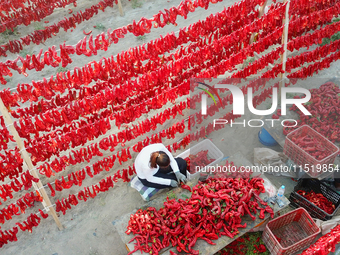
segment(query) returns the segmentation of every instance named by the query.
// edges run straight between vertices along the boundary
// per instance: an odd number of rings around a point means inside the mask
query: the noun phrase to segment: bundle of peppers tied
[[[198,239],[204,240],[210,244],[216,244],[211,240],[216,240],[223,235],[232,238],[239,233],[238,228],[246,228],[246,223],[242,224],[242,216],[249,215],[253,221],[258,210],[260,211],[259,218],[264,220],[266,211],[270,214],[273,219],[274,214],[273,210],[258,196],[265,191],[262,178],[243,179],[223,178],[209,178],[204,182],[200,182],[192,188],[192,197],[185,200],[179,199],[176,201],[175,199],[164,201],[164,206],[158,210],[151,206],[145,210],[139,209],[135,214],[131,215],[127,229],[126,234],[134,233],[135,237],[129,242],[136,241],[134,250],[129,253],[130,255],[138,250],[151,254],[159,254],[160,250],[171,245],[176,248],[178,252],[184,252],[195,255],[200,252],[192,249]],[[186,184],[183,188],[189,189]],[[170,254],[176,254],[171,251]]]

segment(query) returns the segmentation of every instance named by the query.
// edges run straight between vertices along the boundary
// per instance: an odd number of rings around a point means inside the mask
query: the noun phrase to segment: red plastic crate
[[[293,254],[310,246],[313,242],[316,237],[321,231],[319,227],[315,223],[311,217],[308,213],[304,208],[299,208],[279,217],[269,221],[265,228],[262,238],[266,246],[271,253],[277,255],[284,255]],[[277,238],[281,238],[281,243],[279,242]]]
[[[299,128],[295,130],[288,134],[285,140],[284,150],[284,154],[290,158],[296,165],[301,165],[303,169],[306,164],[309,168],[309,172],[307,172],[310,176],[316,178],[324,172],[322,171],[317,171],[318,167],[325,165],[333,164],[338,153],[339,148],[326,138],[322,135],[307,125],[304,125]],[[318,141],[325,148],[329,155],[325,158],[321,160],[318,160],[306,152],[292,141],[291,138],[295,136],[299,137],[307,135],[307,134]]]

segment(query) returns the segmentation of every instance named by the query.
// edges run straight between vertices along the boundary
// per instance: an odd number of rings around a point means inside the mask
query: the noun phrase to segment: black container
[[[299,180],[298,184],[294,187],[294,191],[290,195],[289,199],[292,206],[296,208],[301,207],[305,208],[312,217],[317,218],[323,220],[330,220],[332,217],[340,214],[339,206],[340,204],[340,195],[334,189],[330,187],[318,180],[309,178],[305,178]],[[335,209],[333,213],[329,214],[309,201],[305,198],[297,193],[298,190],[302,190],[308,192],[313,191],[316,193],[320,193],[335,205]]]

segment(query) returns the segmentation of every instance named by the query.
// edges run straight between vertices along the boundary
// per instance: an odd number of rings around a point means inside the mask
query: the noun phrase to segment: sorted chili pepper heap
[[[340,94],[340,89],[337,85],[332,82],[328,82],[320,86],[321,87],[317,89],[311,89],[311,99],[304,106],[312,115],[305,115],[294,105],[289,109],[296,112],[299,114],[299,120],[297,120],[298,125],[295,127],[285,127],[283,130],[284,135],[305,124],[309,125],[318,132],[333,142],[340,142],[340,128],[338,123],[339,117],[338,119],[340,109],[339,107],[340,101],[339,92]],[[293,98],[300,98],[298,95]]]
[[[195,173],[196,171],[196,167],[202,168],[203,167],[208,165],[212,162],[216,160],[212,158],[208,159],[208,150],[203,150],[194,155],[192,154],[188,155],[190,156],[185,158],[185,159],[187,163],[187,170],[191,173]]]
[[[335,205],[320,193],[316,193],[312,190],[313,191],[307,192],[302,190],[298,190],[297,193],[305,198],[309,201],[316,205],[318,207],[326,212],[326,213],[331,214],[333,213],[335,209]]]
[[[309,135],[304,135],[306,136],[299,137],[299,135],[295,135],[291,137],[292,142],[299,146],[301,148],[307,153],[312,156],[317,160],[321,160],[325,158],[330,155],[329,151],[316,139],[315,139]]]
[[[243,216],[250,216],[252,220],[256,219],[255,215],[259,209],[260,213],[259,218],[264,220],[265,212],[269,212],[272,218],[274,214],[272,208],[260,199],[259,194],[265,191],[263,184],[263,179],[259,178],[247,179],[219,178],[209,178],[204,182],[200,182],[192,188],[192,197],[185,200],[179,199],[177,202],[175,199],[164,201],[164,207],[158,210],[152,207],[150,207],[145,210],[138,210],[135,214],[131,215],[126,234],[134,233],[136,236],[129,242],[136,241],[134,250],[128,254],[131,254],[138,250],[151,254],[159,254],[160,250],[171,245],[176,248],[178,252],[184,252],[195,255],[200,253],[192,249],[198,239],[204,240],[210,244],[215,245],[211,240],[216,240],[223,235],[232,238],[239,233],[238,228],[246,228],[246,224],[241,224]]]

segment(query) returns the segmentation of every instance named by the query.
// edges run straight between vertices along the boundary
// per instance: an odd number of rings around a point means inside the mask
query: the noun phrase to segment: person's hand
[[[186,178],[186,176],[179,172],[175,172],[175,174],[177,178],[178,182],[185,182]]]
[[[178,187],[178,184],[175,180],[171,180],[171,184],[170,182],[171,187]]]

